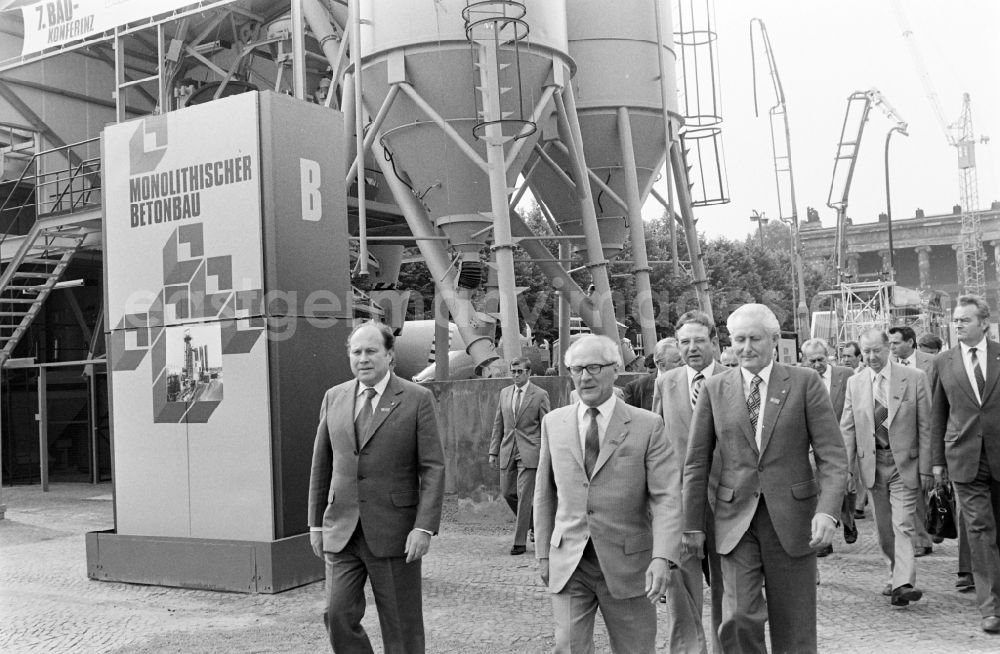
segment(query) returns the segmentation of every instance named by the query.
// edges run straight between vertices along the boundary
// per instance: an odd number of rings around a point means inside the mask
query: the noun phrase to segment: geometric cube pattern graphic
[[[191,223],[179,227],[171,233],[162,250],[162,288],[144,311],[124,315],[114,329],[129,334],[132,338],[111,338],[112,350],[109,354],[114,371],[135,371],[147,356],[151,356],[152,368],[153,419],[155,423],[206,423],[221,401],[194,400],[183,402],[167,402],[166,327],[181,321],[218,322],[221,327],[222,357],[247,355],[267,328],[263,314],[263,289],[235,290],[233,284],[232,256],[228,255],[206,256],[202,223]],[[214,292],[208,292],[210,280]]]

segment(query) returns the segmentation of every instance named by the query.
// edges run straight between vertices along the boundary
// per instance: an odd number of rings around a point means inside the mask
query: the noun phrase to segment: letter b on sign
[[[300,179],[302,219],[308,221],[320,221],[322,217],[322,210],[321,195],[319,190],[321,182],[320,167],[317,161],[300,158]]]

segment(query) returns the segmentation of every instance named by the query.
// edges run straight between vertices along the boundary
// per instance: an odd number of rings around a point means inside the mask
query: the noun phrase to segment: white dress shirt
[[[617,397],[613,392],[611,397],[597,407],[598,411],[597,419],[599,443],[603,446],[605,435],[610,418],[614,411],[617,400]],[[591,417],[588,414],[590,407],[580,401],[577,406],[578,431],[582,451],[586,453],[586,437],[590,424]]]
[[[904,365],[911,368],[917,368],[917,361],[916,350],[913,350],[908,357],[897,357],[897,361],[900,365]],[[905,361],[907,363],[902,363]]]
[[[770,376],[773,369],[773,361],[756,374],[762,380],[758,386],[761,399],[755,434],[755,440],[759,453],[761,447],[762,427],[764,420],[765,408],[767,405],[767,390]],[[741,367],[745,400],[749,398],[754,373],[749,372],[746,368]],[[749,421],[749,414],[747,418]]]
[[[825,369],[823,374],[819,375],[822,381],[829,396],[831,393],[832,373],[832,369],[830,365],[827,365]]]
[[[982,400],[975,377],[969,351],[973,346],[968,346],[960,342],[963,362],[971,386],[976,398],[981,406]],[[977,361],[985,379],[987,372],[987,340],[985,335],[982,340],[975,345]]]

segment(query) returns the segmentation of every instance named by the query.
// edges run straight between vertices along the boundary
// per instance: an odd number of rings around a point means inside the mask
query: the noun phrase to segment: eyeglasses
[[[584,366],[568,366],[569,371],[572,376],[580,376],[585,369],[591,376],[599,374],[604,368],[615,365],[615,363],[608,363],[600,364],[597,363]]]

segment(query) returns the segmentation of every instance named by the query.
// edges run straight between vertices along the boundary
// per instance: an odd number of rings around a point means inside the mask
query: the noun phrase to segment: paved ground
[[[0,522],[0,653],[264,653],[277,652],[302,653],[326,651],[320,617],[323,599],[322,582],[276,595],[248,595],[88,581],[86,577],[84,532],[113,527],[110,485],[60,484],[44,495],[38,486],[3,489],[8,518]],[[484,654],[547,652],[552,645],[550,607],[536,576],[532,558],[508,556],[510,525],[501,505],[450,501],[447,506],[446,520],[424,565],[425,618],[429,653]],[[893,609],[879,593],[887,577],[877,551],[872,520],[859,521],[862,537],[853,547],[837,542],[835,555],[820,561],[819,626],[820,649],[825,652],[932,653],[1000,652],[1000,636],[990,637],[979,630],[973,595],[954,592],[956,549],[953,540],[936,547],[933,555],[919,560],[918,582],[926,592],[924,600],[904,609]],[[379,652],[377,617],[372,607],[364,622]],[[598,627],[598,651],[607,651],[606,639]],[[661,634],[658,651],[667,651],[666,636]]]

